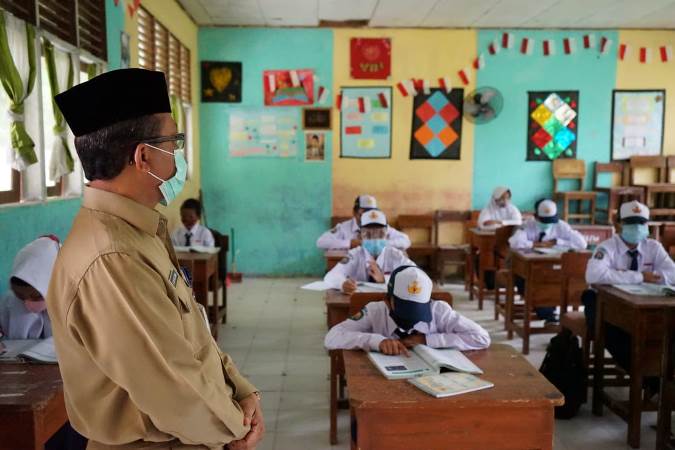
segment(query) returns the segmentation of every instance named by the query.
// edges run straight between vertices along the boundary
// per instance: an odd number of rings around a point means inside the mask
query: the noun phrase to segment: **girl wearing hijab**
[[[509,188],[504,186],[494,188],[490,201],[481,212],[478,219],[478,224],[479,228],[493,228],[512,225],[519,226],[522,224],[522,217],[518,208],[511,203],[511,192]]]
[[[21,249],[16,256],[10,276],[10,290],[0,301],[0,332],[5,339],[40,339],[52,337],[51,323],[47,313],[45,299],[52,271],[60,246],[58,239],[54,236],[39,237]]]

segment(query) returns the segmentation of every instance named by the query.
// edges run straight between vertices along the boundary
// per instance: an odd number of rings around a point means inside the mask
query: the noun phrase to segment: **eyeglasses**
[[[156,144],[166,142],[175,142],[176,148],[180,150],[184,149],[185,137],[184,133],[177,133],[177,134],[169,136],[158,137],[154,138],[146,139],[141,142],[151,144]]]

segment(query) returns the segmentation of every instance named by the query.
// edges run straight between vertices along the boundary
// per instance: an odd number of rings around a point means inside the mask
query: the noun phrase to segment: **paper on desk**
[[[322,281],[318,281],[312,282],[303,286],[301,286],[301,289],[313,291],[324,291],[330,289],[330,287],[328,284],[321,280]]]
[[[220,247],[209,247],[197,245],[192,246],[174,246],[174,250],[177,252],[186,252],[201,253],[216,254],[220,251]]]
[[[643,283],[641,284],[615,284],[614,287],[623,291],[634,295],[655,296],[671,296],[675,294],[673,286],[655,284],[651,283]]]
[[[559,247],[555,246],[550,248],[543,247],[539,247],[534,249],[534,252],[544,255],[559,255],[569,250],[569,248],[565,247]]]
[[[387,283],[363,282],[357,282],[357,292],[387,292]]]

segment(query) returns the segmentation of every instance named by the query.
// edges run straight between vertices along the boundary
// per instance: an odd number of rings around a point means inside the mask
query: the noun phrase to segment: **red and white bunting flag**
[[[623,59],[624,61],[630,52],[630,48],[628,44],[621,43],[619,49],[619,59],[623,61]]]
[[[300,79],[298,74],[297,71],[293,70],[289,71],[291,83],[293,87],[299,87],[300,85]]]
[[[414,91],[411,87],[409,81],[411,80],[405,80],[397,83],[396,85],[402,96],[406,97],[412,94],[414,95]]]
[[[425,95],[430,95],[430,91],[431,87],[430,88],[430,83],[427,79],[423,79],[425,80],[422,80],[422,89]]]
[[[494,39],[488,46],[488,50],[491,55],[494,55],[500,52],[501,48],[500,44],[498,39]]]
[[[666,62],[668,62],[672,60],[672,46],[668,45],[666,46],[662,46],[659,48],[661,61],[665,63]]]
[[[268,74],[267,77],[267,87],[269,92],[274,93],[276,90],[276,78],[274,74]]]
[[[342,105],[343,95],[341,91],[336,97],[336,107],[339,111],[340,110],[342,109]]]
[[[595,34],[588,34],[583,36],[583,45],[585,49],[590,49],[595,47],[596,45],[596,39]]]
[[[451,92],[452,88],[452,83],[450,78],[448,77],[442,77],[438,79],[439,86],[448,94]]]
[[[349,97],[345,96],[347,95],[342,95],[341,98],[341,109],[344,110],[348,109],[349,108],[351,103]]]
[[[461,80],[464,85],[468,85],[470,81],[469,76],[470,70],[469,66],[465,68],[458,71],[458,74]]]
[[[386,97],[384,93],[380,92],[378,95],[378,97],[380,104],[381,107],[386,109],[387,107],[388,109],[388,102]]]
[[[424,80],[422,79],[413,79],[413,85],[415,93],[416,96],[422,92],[424,87],[423,84]]]
[[[358,108],[360,113],[365,113],[366,111],[366,102],[364,98],[365,97],[358,97]]]
[[[320,104],[326,103],[325,102],[328,97],[329,91],[323,86],[319,86],[318,91],[318,98],[317,102]]]
[[[472,64],[473,68],[477,70],[479,70],[485,67],[485,58],[483,54],[480,54],[479,56],[475,58]]]
[[[509,49],[513,48],[514,42],[514,35],[511,33],[504,33],[502,34],[501,43],[503,48]]]
[[[568,55],[573,54],[576,50],[576,42],[575,38],[563,38],[564,53]]]
[[[651,63],[652,61],[652,49],[648,47],[641,47],[640,50],[640,54],[639,58],[641,63]]]
[[[532,54],[534,46],[534,41],[532,38],[524,37],[521,42],[520,49],[521,54],[530,55]]]
[[[555,55],[555,42],[549,39],[545,39],[542,43],[543,51],[544,56],[548,56]]]
[[[320,78],[315,74],[312,75],[314,84],[318,85],[319,81],[320,83]]]
[[[613,41],[603,36],[600,40],[600,53],[603,54],[607,54],[610,49],[612,45]]]

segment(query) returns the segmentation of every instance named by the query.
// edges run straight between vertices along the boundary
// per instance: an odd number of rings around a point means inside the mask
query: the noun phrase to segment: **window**
[[[56,36],[73,45],[77,46],[77,22],[75,8],[75,0],[38,0],[38,26],[42,29],[54,34]]]
[[[0,0],[0,8],[4,9],[19,18],[32,24],[36,24],[36,9],[34,1],[18,0]]]
[[[78,0],[77,4],[78,10],[79,47],[97,57],[103,60],[107,60],[106,34],[100,30],[106,30],[105,21],[105,7],[104,0]]]
[[[48,197],[60,196],[62,192],[62,182],[61,178],[54,180],[50,178],[49,170],[51,162],[54,143],[55,138],[53,128],[55,123],[51,99],[52,96],[49,81],[46,60],[44,56],[41,59],[41,79],[42,99],[43,137],[44,158],[45,172],[45,178]]]
[[[20,199],[20,179],[19,172],[13,170],[11,166],[12,154],[10,135],[10,121],[8,115],[1,112],[9,109],[9,99],[3,89],[0,89],[0,203],[18,202]]]

